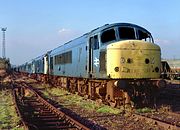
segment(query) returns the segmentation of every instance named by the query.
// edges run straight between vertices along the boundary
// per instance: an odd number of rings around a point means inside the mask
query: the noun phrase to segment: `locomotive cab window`
[[[99,49],[99,45],[98,36],[96,34],[95,36],[90,38],[90,43],[93,48],[93,50],[95,50]]]
[[[104,43],[116,40],[115,31],[114,29],[111,29],[104,31],[101,36],[101,42]]]
[[[53,57],[50,57],[50,71],[52,74],[53,68]]]
[[[119,29],[119,35],[120,39],[137,39],[135,37],[135,33],[134,28],[126,27],[119,27],[118,31]]]
[[[148,41],[149,42],[153,42],[152,38],[150,34],[141,30],[138,30],[138,39],[141,40]]]

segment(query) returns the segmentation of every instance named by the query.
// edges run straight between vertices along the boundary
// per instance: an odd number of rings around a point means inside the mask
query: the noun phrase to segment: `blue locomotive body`
[[[43,81],[50,81],[59,85],[63,87],[70,88],[73,93],[77,90],[80,95],[88,95],[91,99],[99,98],[110,103],[115,105],[130,102],[129,97],[142,96],[141,94],[148,92],[149,87],[161,87],[164,85],[164,81],[158,80],[160,76],[160,71],[161,51],[159,46],[154,43],[151,33],[145,29],[139,26],[133,24],[125,23],[118,23],[114,24],[108,24],[93,30],[90,32],[80,37],[66,43],[18,67],[18,70],[21,72],[36,74],[43,76]],[[147,93],[147,96],[154,94]],[[139,89],[139,87],[143,89]],[[138,94],[140,95],[133,95]]]
[[[40,56],[32,60],[32,73],[38,73],[43,74],[44,72],[44,55]]]
[[[153,42],[153,40],[151,34],[145,29],[139,26],[133,24],[125,23],[119,23],[115,24],[108,24],[93,30],[90,32],[82,36],[54,49],[47,53],[34,59],[23,65],[21,65],[26,67],[22,67],[20,68],[26,68],[21,70],[29,73],[37,73],[55,75],[59,76],[78,77],[86,78],[103,79],[107,79],[111,78],[111,75],[107,71],[107,48],[109,44],[115,43],[119,41],[130,40],[138,40],[137,34],[137,30],[142,30],[146,34],[145,38],[149,38],[151,41],[149,42]],[[135,36],[128,37],[125,39],[121,39],[118,30],[119,26],[120,27],[126,28],[125,33]],[[134,34],[130,34],[130,30],[128,33],[128,28],[130,28],[134,30]]]
[[[85,35],[81,37],[67,43],[51,51],[48,56],[50,61],[49,64],[50,75],[56,75],[74,77],[83,77],[87,78],[88,77],[87,72],[87,53],[86,49],[87,45],[87,35]]]

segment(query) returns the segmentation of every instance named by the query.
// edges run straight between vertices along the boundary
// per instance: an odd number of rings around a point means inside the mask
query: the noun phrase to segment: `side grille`
[[[101,51],[100,54],[100,70],[98,71],[102,72],[106,72],[106,52],[105,51]]]

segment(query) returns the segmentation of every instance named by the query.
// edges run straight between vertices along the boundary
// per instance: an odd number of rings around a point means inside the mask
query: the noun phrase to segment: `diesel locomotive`
[[[108,103],[113,107],[128,103],[137,99],[140,99],[142,103],[146,103],[150,102],[156,93],[157,89],[164,86],[165,82],[159,79],[160,75],[161,55],[160,47],[154,43],[151,33],[144,28],[134,24],[126,23],[116,23],[114,24],[107,24],[101,27],[99,27],[87,33],[80,37],[70,41],[24,64],[17,67],[17,70],[23,73],[28,73],[40,80],[61,86],[74,93],[78,91],[78,95],[87,96],[92,99],[97,99]]]

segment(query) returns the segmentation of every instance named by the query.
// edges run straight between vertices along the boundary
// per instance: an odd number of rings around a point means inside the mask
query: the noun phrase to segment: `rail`
[[[144,114],[143,114],[136,113],[132,115],[134,116],[141,119],[145,119],[147,121],[152,122],[156,125],[158,125],[165,129],[167,129],[180,130],[180,125],[178,124],[176,123],[178,122],[172,122],[163,120],[153,117],[148,116]]]
[[[77,121],[66,114],[52,105],[48,102],[37,92],[35,90],[24,83],[19,84],[17,83],[16,83],[12,85],[13,89],[13,93],[14,99],[16,105],[17,111],[20,116],[23,123],[25,127],[25,129],[31,130],[32,129],[57,129],[71,129],[86,130],[91,130],[83,124],[78,121]]]

